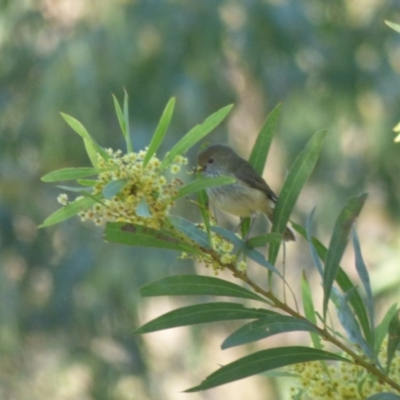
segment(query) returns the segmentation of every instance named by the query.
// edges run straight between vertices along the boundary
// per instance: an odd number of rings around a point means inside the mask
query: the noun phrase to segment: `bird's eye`
[[[208,158],[208,163],[211,164],[215,161],[213,160],[215,159],[211,158],[209,160]]]

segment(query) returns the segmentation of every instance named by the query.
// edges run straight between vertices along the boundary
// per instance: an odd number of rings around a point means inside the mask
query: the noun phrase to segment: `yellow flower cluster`
[[[103,199],[88,210],[83,211],[79,214],[82,221],[91,220],[97,225],[101,225],[106,222],[123,222],[144,225],[158,230],[163,224],[164,219],[168,216],[170,208],[174,203],[174,199],[182,182],[176,178],[168,182],[166,177],[162,175],[159,169],[161,161],[153,155],[145,167],[143,162],[146,155],[147,149],[137,152],[123,154],[121,150],[114,151],[107,148],[109,159],[105,160],[99,156],[98,167],[106,171],[99,173],[92,195],[101,194],[106,186],[113,183],[121,185],[121,189],[113,197]],[[178,173],[182,165],[187,165],[188,159],[182,156],[177,156],[169,169],[172,174]],[[66,194],[61,194],[58,198],[59,203],[63,205],[69,204]]]
[[[371,374],[365,369],[352,363],[338,362],[328,365],[325,363],[316,361],[311,362],[296,364],[287,368],[289,372],[296,375],[300,386],[291,388],[291,395],[292,399],[305,400],[363,400],[374,394],[385,392],[396,393],[394,389],[384,382],[379,382],[377,378]],[[396,383],[400,384],[400,352],[396,352],[390,367],[389,376]],[[386,362],[386,355],[387,339],[383,343],[379,356],[379,360],[384,367]]]
[[[218,234],[214,232],[211,232],[211,245],[213,250],[217,257],[213,256],[207,252],[203,252],[202,256],[194,255],[188,255],[187,253],[183,253],[180,258],[192,258],[196,259],[200,262],[202,262],[208,267],[212,267],[217,275],[219,270],[223,270],[225,265],[232,264],[236,264],[236,268],[244,273],[247,269],[247,264],[244,260],[238,261],[237,259],[237,255],[233,253],[234,249],[234,245],[229,241]],[[199,224],[198,227],[205,231],[205,228],[203,224]]]

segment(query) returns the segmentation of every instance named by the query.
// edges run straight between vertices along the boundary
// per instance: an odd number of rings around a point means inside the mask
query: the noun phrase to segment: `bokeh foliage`
[[[280,156],[278,174],[292,161],[315,130],[328,129],[327,143],[295,216],[300,221],[317,203],[316,224],[322,234],[331,230],[335,218],[347,198],[364,190],[369,191],[372,207],[369,228],[374,240],[383,242],[396,255],[400,200],[399,147],[393,144],[392,127],[399,121],[400,87],[397,74],[400,70],[400,35],[385,26],[383,20],[400,21],[400,14],[395,0],[385,2],[344,0],[335,2],[305,1],[146,1],[25,0],[13,1],[3,0],[0,4],[0,313],[0,398],[58,398],[62,385],[48,382],[47,375],[69,365],[68,374],[79,376],[83,386],[66,395],[74,399],[129,398],[121,387],[138,387],[128,376],[142,376],[143,398],[168,398],[161,383],[158,388],[147,372],[148,358],[143,353],[141,339],[131,335],[137,317],[135,309],[140,285],[158,277],[190,271],[194,266],[175,259],[174,254],[133,251],[108,244],[100,246],[100,232],[71,221],[51,230],[36,230],[36,226],[56,207],[57,190],[40,182],[39,177],[57,168],[90,165],[80,141],[59,115],[60,110],[85,123],[98,142],[114,148],[123,147],[111,93],[121,98],[123,87],[129,92],[133,147],[140,148],[147,144],[167,100],[176,95],[176,109],[164,151],[172,146],[187,130],[224,105],[236,103],[237,117],[226,127],[215,132],[212,142],[242,143],[237,132],[254,138],[258,130],[247,132],[248,125],[260,127],[264,116],[281,100],[283,105],[277,145]],[[35,368],[39,360],[43,366],[42,376]],[[42,384],[43,392],[34,392]]]

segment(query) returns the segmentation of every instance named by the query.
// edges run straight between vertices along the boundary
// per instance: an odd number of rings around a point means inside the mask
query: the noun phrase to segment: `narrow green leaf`
[[[129,101],[129,97],[127,92],[124,88],[124,117],[126,129],[126,135],[125,137],[127,145],[127,149],[128,153],[133,151],[130,134],[130,128],[129,113],[129,109],[128,105]]]
[[[205,190],[202,190],[197,192],[197,199],[202,220],[206,229],[207,234],[209,238],[209,242],[211,242],[211,229],[210,212],[208,208],[208,197]]]
[[[225,185],[234,183],[236,181],[235,178],[222,176],[215,178],[201,178],[191,182],[181,187],[178,193],[175,197],[176,199],[187,196],[210,187]]]
[[[72,192],[76,193],[80,193],[82,194],[87,193],[91,191],[92,191],[92,189],[87,187],[74,187],[61,185],[57,185],[57,188],[59,188],[63,190]]]
[[[368,195],[366,194],[360,194],[362,195],[350,199],[342,210],[336,222],[328,250],[326,254],[323,281],[324,294],[323,307],[323,318],[325,320],[332,287],[339,269],[341,259],[347,245],[349,235],[356,219],[360,213]]]
[[[182,243],[176,238],[168,232],[158,231],[154,229],[138,225],[129,225],[122,223],[107,223],[105,231],[105,240],[110,242],[135,246],[158,248],[183,252],[194,254],[203,254],[194,247]]]
[[[127,150],[128,153],[132,152],[132,144],[130,135],[129,122],[129,117],[128,100],[129,98],[127,93],[124,89],[124,112],[122,109],[115,95],[112,95],[113,99],[114,106],[119,124],[123,135],[125,139]]]
[[[170,216],[168,219],[174,226],[177,230],[184,233],[188,237],[202,247],[207,249],[211,249],[211,248],[208,236],[206,232],[202,230],[190,221],[181,217],[177,216]]]
[[[110,199],[120,192],[125,186],[129,180],[125,179],[116,179],[118,180],[113,180],[107,183],[103,188],[102,193],[104,198],[106,199]]]
[[[98,182],[97,180],[83,179],[77,179],[77,183],[83,186],[91,187],[95,186]]]
[[[292,346],[288,347],[282,347],[263,350],[244,357],[222,367],[207,377],[201,384],[184,392],[194,392],[208,389],[241,379],[267,371],[289,365],[311,361],[330,360],[348,362],[350,361],[335,354],[323,350],[297,346]]]
[[[277,334],[295,331],[305,331],[317,333],[318,331],[309,321],[300,319],[285,315],[282,315],[271,311],[271,315],[266,316],[246,324],[237,330],[232,334],[222,343],[221,348],[225,349],[236,346],[245,344],[266,338]]]
[[[364,302],[357,289],[345,272],[340,266],[338,272],[335,279],[341,290],[345,293],[353,289],[352,295],[349,300],[352,307],[359,321],[364,334],[364,337],[369,338],[371,334],[369,321],[367,312],[365,306]],[[312,244],[321,260],[326,260],[327,248],[317,239],[314,236],[312,239]],[[302,236],[307,240],[307,233],[300,225],[292,223],[292,227]]]
[[[315,310],[311,289],[309,284],[304,273],[303,272],[302,283],[302,296],[304,313],[308,321],[317,326],[317,322]],[[322,346],[320,336],[311,331],[311,339],[313,343],[314,348],[322,349]]]
[[[261,175],[263,173],[267,157],[280,115],[282,107],[282,104],[279,103],[269,114],[264,122],[253,148],[251,155],[249,159],[249,162],[257,172]]]
[[[97,149],[98,149],[91,141],[87,139],[83,139],[85,149],[91,163],[95,168],[98,168],[99,166],[98,152]],[[101,158],[105,159],[104,157]]]
[[[386,25],[387,25],[394,30],[400,33],[400,25],[396,23],[386,20],[384,21]]]
[[[158,281],[147,284],[141,288],[141,294],[143,297],[160,296],[192,295],[201,296],[205,295],[216,296],[222,296],[249,299],[265,302],[263,298],[247,289],[230,282],[218,278],[205,276],[193,275],[179,275],[165,278]]]
[[[381,348],[384,339],[388,333],[389,327],[390,322],[395,315],[396,315],[398,311],[397,308],[397,304],[393,304],[389,309],[382,320],[380,324],[376,327],[375,334],[375,352],[378,353]]]
[[[353,245],[355,254],[356,268],[361,281],[364,287],[366,295],[366,300],[365,300],[367,312],[368,312],[370,323],[371,337],[367,339],[370,345],[374,348],[374,338],[373,336],[375,324],[374,311],[374,304],[371,286],[368,271],[363,258],[361,251],[360,245],[356,231],[354,228],[352,232],[353,240]]]
[[[319,131],[313,135],[304,148],[297,157],[291,167],[282,188],[274,211],[272,232],[283,234],[285,230],[290,217],[291,212],[304,185],[310,176],[315,166],[320,154],[325,139],[326,131]],[[278,244],[272,244],[269,249],[269,262],[274,265],[279,251],[280,243]]]
[[[387,371],[389,371],[390,366],[396,351],[400,343],[400,311],[398,310],[393,316],[389,323],[388,332],[387,356]]]
[[[386,393],[381,393],[375,394],[367,398],[366,400],[400,400],[400,396],[397,395],[392,393],[384,392]]]
[[[80,178],[96,175],[107,170],[103,169],[93,168],[87,168],[83,167],[81,168],[65,168],[50,172],[42,177],[41,180],[44,182],[54,182],[59,181],[74,180]]]
[[[264,309],[254,309],[246,308],[240,304],[224,302],[214,302],[212,303],[200,304],[184,307],[167,313],[147,323],[133,332],[140,334],[152,332],[176,327],[192,325],[203,323],[217,322],[233,320],[259,318],[268,315],[272,312]]]
[[[335,305],[338,318],[347,335],[350,342],[359,346],[367,356],[373,359],[375,358],[373,350],[365,340],[362,335],[361,331],[360,326],[354,314],[351,310],[348,304],[349,299],[353,294],[356,289],[355,288],[344,294],[341,294],[339,290],[335,287],[332,287],[331,297]]]
[[[92,207],[96,203],[96,199],[86,197],[74,201],[56,211],[48,217],[45,220],[38,228],[41,228],[56,224],[72,217],[78,214],[79,212],[84,211]]]
[[[315,207],[310,214],[307,219],[306,227],[307,235],[307,239],[314,264],[322,279],[323,275],[323,267],[320,259],[315,248],[312,238],[312,232],[311,234],[312,226],[312,221],[315,211]]]
[[[247,245],[252,248],[262,247],[271,243],[277,243],[281,241],[282,239],[282,235],[274,233],[269,233],[263,235],[255,236],[251,238],[247,241]]]
[[[145,168],[151,158],[157,151],[163,140],[171,121],[174,110],[175,104],[175,98],[171,98],[168,102],[163,112],[154,134],[150,143],[145,157],[143,161],[143,165]]]
[[[91,145],[96,153],[100,154],[104,160],[108,160],[109,157],[105,150],[98,145],[91,136],[83,125],[79,121],[72,117],[66,114],[61,113],[61,115],[71,128],[77,133],[84,139],[85,146],[88,151],[88,145]],[[88,154],[93,164],[95,165],[93,158],[93,152],[90,153],[92,154]],[[86,143],[86,141],[89,142],[90,143]]]
[[[175,145],[167,154],[162,162],[160,166],[160,170],[167,168],[173,161],[176,156],[183,154],[187,151],[194,145],[202,139],[224,120],[232,108],[233,104],[228,106],[224,107],[207,118],[202,124],[198,125],[193,128],[181,139]]]

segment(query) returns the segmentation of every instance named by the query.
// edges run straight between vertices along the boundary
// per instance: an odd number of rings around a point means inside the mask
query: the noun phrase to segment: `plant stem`
[[[358,355],[335,337],[326,329],[318,327],[319,326],[313,324],[323,339],[333,344],[349,355],[354,361],[354,363],[363,367],[372,374],[376,376],[380,380],[385,382],[400,393],[400,385],[395,382],[381,371],[373,364],[365,360],[362,356]],[[261,295],[273,303],[273,306],[280,309],[290,315],[296,318],[308,321],[310,323],[305,317],[281,301],[274,295],[271,292],[264,289],[251,280],[246,274],[236,269],[234,265],[227,265],[226,267],[232,272],[234,276],[246,283],[253,288],[255,292]]]

